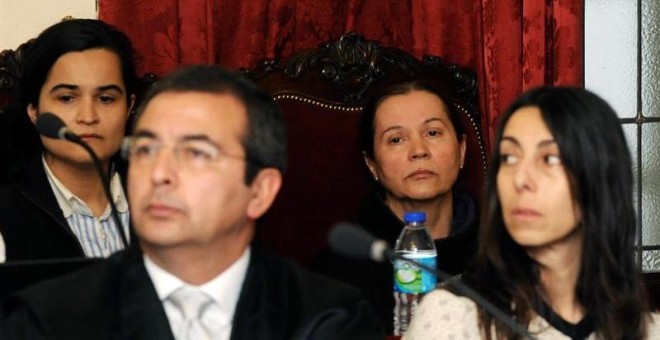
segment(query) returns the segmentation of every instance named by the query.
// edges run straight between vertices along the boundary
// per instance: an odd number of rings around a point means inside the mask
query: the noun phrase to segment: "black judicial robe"
[[[132,247],[103,261],[62,277],[38,284],[19,293],[6,304],[5,313],[6,317],[0,325],[1,339],[174,339],[165,312],[144,266],[142,255],[137,247]],[[354,288],[306,271],[290,261],[270,256],[253,246],[250,261],[235,313],[230,339],[383,339],[383,333],[369,305]]]

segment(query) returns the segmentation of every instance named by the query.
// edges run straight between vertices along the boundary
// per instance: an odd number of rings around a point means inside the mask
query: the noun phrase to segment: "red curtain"
[[[195,63],[214,63],[230,68],[253,67],[264,58],[284,59],[302,49],[316,47],[349,31],[356,31],[368,39],[406,50],[418,57],[428,54],[442,56],[445,62],[459,64],[476,70],[479,76],[480,100],[484,133],[488,142],[496,123],[496,119],[512,99],[525,89],[540,85],[583,85],[583,0],[436,0],[432,1],[366,0],[145,0],[99,0],[99,18],[115,25],[130,36],[140,56],[138,68],[141,73],[163,74],[180,65]]]

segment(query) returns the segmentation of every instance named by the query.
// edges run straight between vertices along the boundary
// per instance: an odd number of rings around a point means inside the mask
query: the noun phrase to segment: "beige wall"
[[[45,28],[59,21],[66,16],[71,16],[77,18],[97,18],[96,0],[0,0],[0,50],[9,49],[14,49],[27,40],[36,36]]]

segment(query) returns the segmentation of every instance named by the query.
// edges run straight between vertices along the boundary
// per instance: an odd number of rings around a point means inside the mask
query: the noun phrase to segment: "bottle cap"
[[[404,215],[404,222],[407,223],[416,222],[421,223],[425,222],[426,218],[426,217],[424,212],[405,212]]]

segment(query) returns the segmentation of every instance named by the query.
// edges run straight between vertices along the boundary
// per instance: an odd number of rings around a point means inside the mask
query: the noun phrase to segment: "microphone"
[[[330,231],[328,238],[330,246],[334,251],[350,258],[369,259],[378,262],[383,262],[387,259],[392,259],[395,255],[386,241],[377,239],[363,229],[346,222],[342,222],[335,225]]]
[[[340,222],[332,227],[329,233],[328,240],[331,249],[340,254],[351,258],[372,260],[377,262],[400,260],[410,263],[424,270],[432,273],[441,279],[448,285],[452,287],[474,302],[485,310],[524,339],[535,339],[524,327],[508,315],[461,281],[442,271],[432,267],[425,265],[396,253],[391,249],[386,241],[377,239],[365,230],[353,224],[345,222]]]
[[[71,131],[61,119],[53,113],[43,112],[37,116],[35,124],[38,132],[46,137],[70,141],[83,147],[91,157],[98,173],[102,181],[103,190],[111,208],[111,215],[117,228],[118,228],[124,248],[128,248],[128,242],[117,209],[110,192],[110,176],[106,175],[100,160],[92,148],[77,135]]]
[[[45,112],[47,113],[42,113],[37,117],[36,124],[36,128],[39,133],[47,137],[57,139],[68,140],[76,143],[82,140],[79,137],[71,131],[59,117],[51,113]]]

